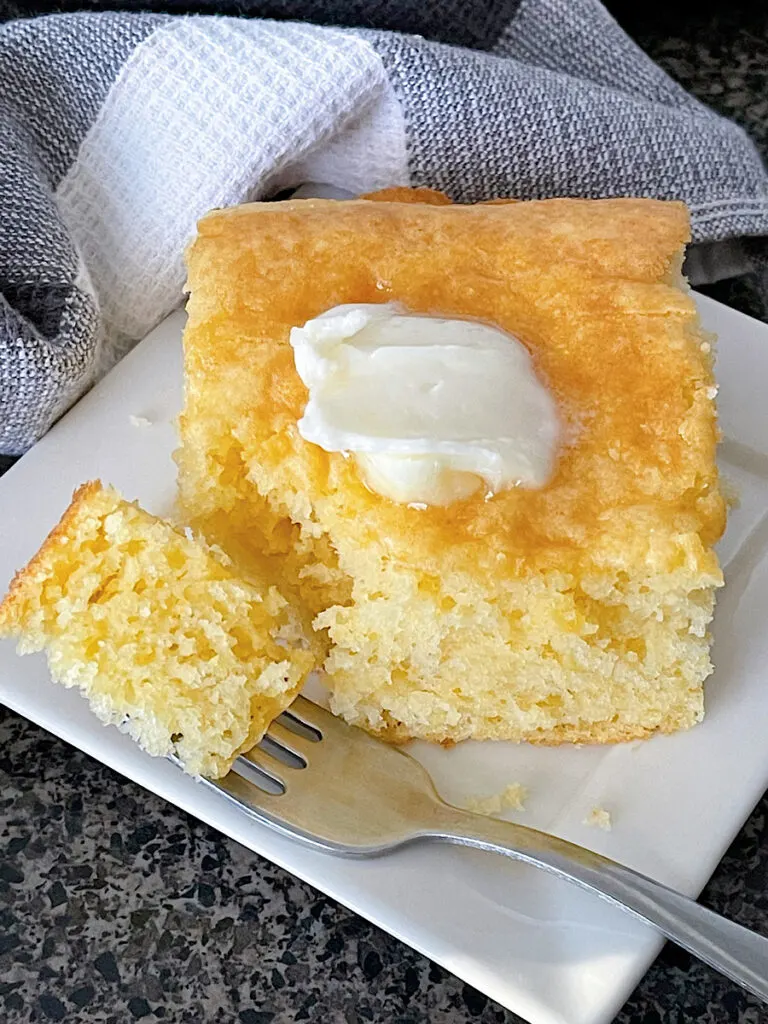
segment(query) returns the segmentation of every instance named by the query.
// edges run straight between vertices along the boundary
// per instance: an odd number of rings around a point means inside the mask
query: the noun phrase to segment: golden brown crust
[[[611,563],[617,546],[625,546],[627,560],[662,570],[678,556],[670,543],[676,519],[684,520],[709,545],[721,534],[725,519],[713,461],[716,439],[709,360],[701,349],[693,300],[666,282],[688,238],[688,216],[683,204],[627,199],[589,201],[563,199],[476,206],[438,205],[416,202],[300,200],[277,204],[254,204],[213,213],[200,221],[198,238],[189,251],[190,302],[186,346],[188,389],[181,434],[190,434],[191,420],[227,403],[247,460],[287,459],[297,492],[322,496],[316,511],[322,519],[343,518],[348,542],[360,547],[386,537],[428,572],[443,573],[451,562],[460,569],[500,572],[499,555],[508,560],[512,572],[562,569],[584,558]],[[307,396],[295,370],[287,336],[290,328],[339,303],[397,301],[414,311],[489,320],[523,340],[556,396],[567,436],[553,480],[541,490],[512,489],[486,501],[479,496],[446,508],[413,510],[378,497],[362,485],[353,462],[302,441],[295,429]],[[199,393],[197,367],[204,367],[205,395]]]
[[[422,203],[441,206],[452,204],[452,200],[444,192],[424,187],[393,186],[378,191],[361,195],[359,198],[371,201],[409,203]],[[513,198],[493,198],[478,205],[504,205],[521,201]]]
[[[80,485],[74,492],[70,503],[58,522],[50,531],[38,551],[24,568],[19,570],[12,579],[7,593],[0,605],[0,636],[17,632],[21,624],[17,622],[18,609],[26,587],[33,582],[39,571],[45,569],[50,559],[51,554],[64,538],[68,537],[82,510],[95,495],[104,490],[99,480],[93,480]]]
[[[663,721],[653,728],[636,725],[631,727],[619,725],[612,721],[602,721],[577,725],[565,724],[515,737],[499,736],[500,741],[524,742],[537,746],[557,746],[565,744],[582,745],[609,745],[647,739],[655,734],[670,734],[693,726],[698,720],[691,715],[684,723],[679,716]],[[404,745],[417,739],[438,743],[445,748],[453,747],[456,741],[444,738],[440,735],[420,733],[415,737],[403,724],[390,722],[385,729],[368,730],[379,739],[393,745]]]
[[[403,186],[395,186],[364,194],[360,198],[370,201],[385,202],[418,203],[433,205],[451,205],[451,199],[440,191],[424,187],[414,188]]]

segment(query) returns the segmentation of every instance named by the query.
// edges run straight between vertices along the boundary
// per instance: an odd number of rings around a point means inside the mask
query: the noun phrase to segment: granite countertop
[[[11,713],[0,709],[0,1018],[7,1024],[52,1021],[122,1023],[136,1019],[213,1024],[309,1021],[338,1024],[463,1024],[469,1022],[512,1024],[520,1019],[407,947],[278,868]],[[740,4],[640,5],[608,4],[637,40],[674,76],[708,103],[744,124],[764,150],[768,149],[768,12]],[[768,1009],[672,945],[667,946],[617,1019],[622,1024],[686,1021],[713,1024],[768,1024]],[[728,853],[701,899],[706,905],[768,935],[768,800],[765,796]],[[707,288],[710,295],[766,320],[765,289],[750,277]]]

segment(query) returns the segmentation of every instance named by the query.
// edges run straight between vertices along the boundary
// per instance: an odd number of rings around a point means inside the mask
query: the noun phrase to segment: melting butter
[[[353,454],[366,484],[380,495],[405,504],[445,505],[467,498],[481,488],[489,495],[510,487],[542,487],[551,475],[561,428],[554,398],[536,374],[528,350],[513,336],[481,322],[412,314],[392,304],[339,305],[291,331],[290,340],[297,370],[310,395],[298,428],[302,437],[326,450]]]

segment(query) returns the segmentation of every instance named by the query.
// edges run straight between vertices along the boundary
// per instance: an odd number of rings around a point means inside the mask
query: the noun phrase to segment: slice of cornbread
[[[716,425],[710,349],[679,270],[690,227],[684,205],[647,200],[558,200],[465,206],[406,201],[401,189],[384,202],[311,200],[247,205],[204,217],[188,256],[190,297],[185,342],[186,393],[179,458],[182,506],[193,524],[238,559],[271,572],[295,593],[327,636],[326,670],[333,709],[346,719],[393,740],[499,738],[552,743],[618,741],[691,726],[703,715],[702,682],[711,670],[707,629],[721,575],[712,547],[725,526],[715,462]],[[303,441],[296,428],[308,395],[294,368],[289,330],[339,304],[397,301],[410,312],[485,320],[522,340],[557,401],[565,437],[552,479],[542,489],[515,489],[442,507],[411,508],[380,497],[364,487],[354,461]]]
[[[66,685],[83,690],[96,714],[106,723],[119,724],[152,755],[176,753],[190,773],[218,777],[226,773],[235,757],[259,741],[270,722],[290,704],[313,661],[304,649],[294,614],[276,590],[244,582],[232,572],[227,558],[121,498],[116,492],[95,482],[81,486],[61,520],[28,566],[17,575],[0,609],[0,635],[18,637],[21,654],[45,649],[53,679]]]

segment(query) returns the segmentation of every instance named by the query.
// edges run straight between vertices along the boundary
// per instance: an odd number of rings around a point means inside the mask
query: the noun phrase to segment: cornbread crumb
[[[138,416],[131,413],[128,418],[131,425],[135,427],[139,427],[144,428],[149,427],[153,424],[150,419],[144,416]]]
[[[45,649],[53,680],[82,689],[98,717],[130,734],[150,755],[176,754],[190,773],[216,777],[226,774],[234,758],[257,743],[271,721],[289,705],[314,662],[303,648],[294,613],[277,590],[239,579],[215,551],[181,533],[96,482],[80,487],[67,511],[28,566],[17,575],[0,609],[0,636],[16,636],[21,654]]]
[[[736,482],[729,478],[721,475],[721,482],[720,486],[723,497],[730,511],[740,508],[741,504],[741,490]]]
[[[511,783],[498,793],[485,797],[468,797],[461,803],[464,809],[480,814],[491,816],[496,816],[508,809],[522,811],[524,807],[528,794],[527,788],[519,783]]]
[[[595,807],[591,811],[583,820],[583,824],[591,827],[595,827],[605,831],[612,831],[612,821],[611,814],[605,808]]]

